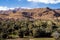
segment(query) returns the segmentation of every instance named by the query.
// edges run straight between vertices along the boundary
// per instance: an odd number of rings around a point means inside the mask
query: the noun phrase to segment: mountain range
[[[45,8],[39,8],[29,9],[17,8],[13,9],[15,10],[5,10],[7,11],[0,10],[0,18],[5,19],[16,19],[14,20],[19,19],[23,19],[27,18],[32,19],[37,19],[50,20],[56,20],[56,19],[60,20],[60,9],[52,9],[47,7]]]

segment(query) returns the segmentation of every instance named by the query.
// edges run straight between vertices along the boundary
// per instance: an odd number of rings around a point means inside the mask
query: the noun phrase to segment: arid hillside
[[[60,19],[60,10],[58,9],[51,9],[47,7],[48,8],[38,8],[30,9],[26,9],[16,8],[13,10],[4,11],[0,11],[0,18],[5,19],[13,19],[11,18],[16,19],[22,19],[26,18],[33,19],[38,19],[51,20]]]

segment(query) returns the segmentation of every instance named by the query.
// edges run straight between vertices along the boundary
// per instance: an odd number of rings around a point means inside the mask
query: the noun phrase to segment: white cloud
[[[15,8],[9,8],[5,6],[0,6],[0,10],[9,10],[9,9],[13,10]]]
[[[6,6],[0,6],[0,10],[5,10],[3,11],[11,9],[12,10],[16,8],[19,8],[19,7],[10,8]],[[32,9],[29,7],[20,7],[20,8],[27,9]]]
[[[0,6],[0,10],[8,10],[8,8],[6,7]]]
[[[28,0],[26,1],[33,2],[37,2],[41,3],[50,4],[48,3],[53,4],[60,3],[60,0]]]
[[[27,9],[31,9],[33,8],[27,7],[22,7],[20,8]]]

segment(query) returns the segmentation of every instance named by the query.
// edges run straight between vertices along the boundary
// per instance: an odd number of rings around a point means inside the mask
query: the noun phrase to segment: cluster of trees
[[[0,38],[16,38],[21,37],[19,38],[27,37],[31,37],[29,36],[34,37],[51,37],[51,35],[55,30],[56,32],[59,27],[59,24],[55,23],[57,22],[48,21],[36,20],[32,21],[32,20],[27,19],[25,20],[14,20],[16,21],[12,20],[0,20]]]

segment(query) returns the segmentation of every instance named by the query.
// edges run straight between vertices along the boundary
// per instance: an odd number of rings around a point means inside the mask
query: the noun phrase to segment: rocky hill
[[[23,19],[27,18],[32,19],[41,19],[48,20],[52,20],[59,19],[60,21],[60,9],[51,9],[47,7],[48,8],[38,8],[30,9],[26,9],[16,8],[13,10],[4,11],[0,11],[0,18],[5,19],[13,19],[11,18],[16,19]]]

